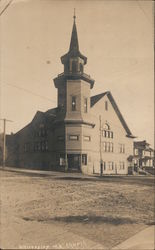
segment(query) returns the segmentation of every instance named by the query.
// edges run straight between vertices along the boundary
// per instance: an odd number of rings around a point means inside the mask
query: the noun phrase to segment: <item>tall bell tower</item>
[[[58,158],[65,158],[65,163],[66,169],[71,169],[75,168],[76,170],[81,171],[84,164],[84,169],[86,169],[85,166],[89,163],[87,161],[91,146],[91,130],[93,129],[94,125],[91,118],[90,111],[90,91],[93,87],[94,81],[90,76],[84,73],[84,67],[87,62],[87,58],[80,52],[79,47],[77,31],[76,24],[76,17],[74,13],[73,25],[69,50],[66,54],[61,57],[61,61],[64,66],[64,72],[58,75],[54,80],[55,87],[58,89],[58,110],[55,122],[56,126],[55,131],[55,138],[59,138],[59,137],[64,139],[60,142],[59,140],[55,139],[56,145],[56,155],[58,155]],[[87,141],[84,141],[86,137]]]

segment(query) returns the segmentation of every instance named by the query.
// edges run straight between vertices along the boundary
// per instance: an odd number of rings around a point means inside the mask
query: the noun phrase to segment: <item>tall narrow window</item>
[[[108,110],[108,101],[105,101],[105,110]]]
[[[87,154],[82,154],[82,163],[83,165],[87,165]]]
[[[72,63],[72,73],[76,73],[77,71],[77,63],[78,62],[74,61]]]
[[[72,111],[76,111],[76,96],[72,96]]]
[[[87,98],[84,98],[84,112],[87,113],[88,111],[88,103]]]
[[[106,152],[107,146],[106,142],[103,142],[103,151]]]
[[[80,72],[83,73],[83,66],[80,62]]]
[[[123,144],[119,144],[119,153],[125,153],[125,145]]]
[[[106,170],[106,162],[103,162],[103,169]]]

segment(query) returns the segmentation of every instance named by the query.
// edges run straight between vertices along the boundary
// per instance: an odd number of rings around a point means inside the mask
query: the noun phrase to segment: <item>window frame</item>
[[[87,165],[88,161],[87,156],[87,154],[82,154],[82,160],[81,158],[82,165],[88,166]]]
[[[88,113],[88,98],[84,97],[84,113]]]
[[[84,135],[83,137],[84,141],[88,141],[86,142],[91,141],[91,136]]]
[[[79,135],[71,135],[73,134],[69,135],[69,140],[72,141],[78,141],[79,139]]]
[[[72,97],[71,95],[71,110],[74,111],[72,112],[77,111],[77,96],[73,95]],[[74,99],[74,100],[73,101],[73,99]]]

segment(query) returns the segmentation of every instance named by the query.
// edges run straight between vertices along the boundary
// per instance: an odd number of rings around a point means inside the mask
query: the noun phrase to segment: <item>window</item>
[[[110,131],[110,138],[113,138],[113,133],[114,132]]]
[[[37,151],[40,151],[40,142],[38,142],[37,145]]]
[[[72,111],[76,111],[76,96],[72,96]]]
[[[120,170],[124,170],[125,168],[125,163],[123,162],[119,162],[119,164]]]
[[[114,163],[110,161],[109,163],[108,161],[108,169],[110,170],[114,170]]]
[[[91,141],[91,137],[89,136],[84,136],[84,141]]]
[[[125,145],[123,144],[119,144],[119,153],[125,153]]]
[[[87,165],[87,154],[82,154],[82,163],[83,165]]]
[[[59,141],[64,141],[64,136],[58,136],[57,139]]]
[[[110,126],[106,123],[105,122],[102,132],[102,136],[106,138],[113,138],[113,133],[110,129]]]
[[[110,152],[113,152],[113,143],[110,143]]]
[[[45,141],[45,146],[46,152],[48,149],[48,143],[49,142]]]
[[[106,142],[103,142],[103,151],[106,152]]]
[[[110,130],[110,126],[106,123],[105,123],[103,128],[105,129],[103,130]]]
[[[72,61],[72,72],[75,73],[77,72],[77,61]]]
[[[75,141],[79,140],[79,136],[77,135],[69,135],[69,140],[77,140]]]
[[[41,151],[47,151],[48,149],[48,145],[47,141],[43,141],[39,144],[41,144]]]
[[[88,111],[88,102],[87,98],[84,98],[84,112],[87,113]]]
[[[83,65],[84,64],[80,63],[80,72],[83,73]]]
[[[48,150],[48,142],[46,141],[43,141],[39,142],[35,142],[34,145],[34,151],[37,152],[42,151],[43,152]]]
[[[59,162],[60,166],[64,166],[65,164],[65,155],[64,154],[60,154]]]
[[[41,123],[39,126],[38,130],[36,135],[40,137],[46,136],[47,134],[47,132],[44,124]]]
[[[135,155],[138,155],[138,149],[135,149],[134,152]]]
[[[113,144],[112,142],[103,142],[103,151],[106,152],[113,152],[114,151]]]
[[[29,152],[30,150],[30,143],[25,143],[24,146],[24,152]]]
[[[41,142],[41,151],[45,151],[45,142]]]
[[[103,162],[103,169],[106,170],[106,162]]]
[[[110,142],[107,142],[107,152],[110,152],[111,147],[110,146]]]
[[[107,112],[108,108],[108,101],[105,101],[105,109]]]

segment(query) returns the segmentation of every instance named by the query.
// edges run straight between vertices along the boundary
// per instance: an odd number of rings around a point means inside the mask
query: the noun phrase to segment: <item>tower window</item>
[[[107,112],[108,108],[108,103],[109,102],[105,101],[105,109]]]
[[[84,98],[84,112],[87,113],[88,111],[88,102],[87,98]]]
[[[76,111],[76,96],[72,96],[72,111]]]
[[[81,62],[80,65],[80,72],[83,73],[83,66]]]
[[[72,72],[75,73],[77,72],[77,63],[78,62],[74,61],[72,63]]]

